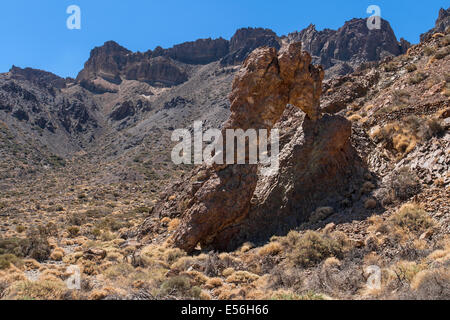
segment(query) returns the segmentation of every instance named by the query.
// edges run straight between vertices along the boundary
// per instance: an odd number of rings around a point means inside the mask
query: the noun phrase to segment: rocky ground
[[[0,79],[3,87],[0,109],[15,119],[4,117],[0,123],[1,166],[0,213],[0,298],[5,299],[450,299],[450,132],[450,33],[440,28],[404,54],[360,66],[354,73],[325,80],[320,106],[327,117],[337,117],[351,121],[351,137],[349,141],[363,167],[357,179],[329,202],[324,199],[286,230],[281,228],[272,238],[258,237],[241,241],[228,251],[213,251],[207,246],[197,246],[190,254],[172,246],[170,239],[184,223],[184,215],[161,214],[161,207],[179,203],[179,194],[171,193],[173,180],[185,181],[191,167],[177,168],[168,159],[169,127],[191,122],[201,115],[213,126],[224,121],[230,114],[226,97],[238,67],[222,65],[215,55],[202,57],[204,65],[187,65],[190,61],[175,63],[191,80],[170,89],[130,79],[118,84],[97,79],[95,85],[106,92],[97,95],[75,83],[55,93],[42,88],[41,81],[58,86],[60,80],[45,73],[27,87],[11,87],[11,74]],[[288,178],[301,168],[288,159],[303,134],[299,127],[304,115],[288,108],[279,123],[289,165],[285,171]],[[71,276],[68,268],[74,264],[81,269],[81,290],[69,290],[64,282]],[[371,288],[366,284],[371,274],[370,265],[381,269],[381,288]],[[259,181],[254,198],[261,204],[265,194],[270,183]],[[61,106],[72,111],[71,118],[55,118],[52,109]],[[68,132],[63,141],[52,141],[51,122],[56,132]],[[284,205],[293,205],[291,200],[274,195],[267,201],[280,201]],[[185,49],[179,48],[161,56],[180,57]],[[28,101],[19,113],[14,103],[19,98]],[[164,135],[157,134],[156,122],[167,125]],[[302,188],[287,178],[276,184]],[[203,103],[215,108],[209,116],[199,106]],[[255,204],[249,213],[258,216],[261,209]],[[283,208],[275,212],[270,215],[286,218]],[[15,70],[14,77],[29,77],[26,72]],[[31,111],[38,105],[45,105],[45,110],[38,112]],[[59,151],[45,145],[67,145]],[[135,233],[150,224],[144,236]],[[91,136],[99,140],[86,148]],[[207,84],[214,80],[214,90]],[[88,66],[96,70],[96,62]]]

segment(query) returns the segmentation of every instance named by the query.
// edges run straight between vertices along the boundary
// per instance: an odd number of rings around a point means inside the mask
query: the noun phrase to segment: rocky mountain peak
[[[428,40],[434,33],[442,33],[446,31],[446,29],[450,27],[450,7],[446,9],[442,8],[441,8],[439,12],[438,17],[435,24],[435,27],[427,32],[421,35],[420,38],[421,42]]]
[[[339,74],[338,69],[342,72],[347,73],[359,64],[363,62],[380,60],[388,56],[396,56],[405,52],[410,45],[406,40],[399,43],[388,21],[382,19],[381,30],[370,30],[367,28],[366,19],[356,18],[346,22],[342,27],[337,30],[325,29],[321,31],[317,31],[314,25],[312,24],[302,31],[289,34],[287,38],[289,42],[294,42],[299,41],[303,43],[303,47],[313,55],[315,63],[322,64],[325,69],[334,68],[327,74],[332,75]],[[345,63],[345,68],[341,67]]]
[[[280,44],[280,40],[276,33],[269,29],[257,28],[241,28],[234,34],[230,41],[229,48],[230,53],[221,60],[222,65],[227,65],[239,63],[245,60],[246,57],[254,50],[259,47],[265,46],[274,48],[278,50],[281,46]]]

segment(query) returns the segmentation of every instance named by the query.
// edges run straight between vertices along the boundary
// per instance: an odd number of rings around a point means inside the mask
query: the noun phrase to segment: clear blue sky
[[[216,38],[222,36],[228,40],[239,27],[260,27],[271,28],[279,35],[302,29],[314,22],[318,29],[340,27],[345,21],[355,17],[367,17],[366,8],[372,4],[380,6],[382,17],[390,22],[398,38],[403,37],[414,43],[419,42],[419,35],[433,27],[440,7],[449,7],[449,0],[314,0],[272,0],[268,1],[262,0],[125,0],[2,0],[0,4],[0,72],[6,72],[13,64],[22,67],[33,67],[53,72],[61,76],[75,76],[88,58],[91,49],[109,40],[113,40],[133,51],[146,51],[160,45],[165,48],[182,42],[209,37]],[[66,29],[67,7],[74,4],[81,8],[82,20],[81,30],[70,30]]]

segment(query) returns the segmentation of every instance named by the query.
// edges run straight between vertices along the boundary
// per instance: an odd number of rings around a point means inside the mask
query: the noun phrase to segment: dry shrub
[[[28,256],[38,261],[43,261],[49,258],[51,248],[49,244],[48,238],[51,234],[51,230],[46,228],[39,228],[35,229],[31,229],[27,236],[29,240],[29,244],[26,250]]]
[[[415,72],[408,80],[409,84],[414,85],[421,83],[423,81],[428,78],[428,75],[426,73],[422,72]]]
[[[234,268],[228,267],[230,268],[227,268],[222,271],[222,275],[225,277],[231,276],[235,271]]]
[[[375,185],[372,182],[368,181],[366,182],[362,185],[361,190],[360,190],[362,194],[368,194],[374,190],[375,189]]]
[[[130,264],[125,263],[122,263],[111,266],[104,271],[105,278],[106,277],[110,279],[116,279],[120,277],[126,277],[131,273],[135,270],[134,269]]]
[[[180,223],[180,219],[176,218],[172,220],[168,223],[168,231],[173,231],[177,229]]]
[[[409,72],[413,72],[417,70],[417,66],[414,64],[408,64],[406,68],[407,71]]]
[[[401,201],[405,201],[417,194],[421,191],[421,184],[419,179],[416,174],[407,167],[402,167],[399,171],[392,176],[389,183],[390,192],[390,196],[393,200],[397,199]]]
[[[334,212],[334,208],[330,207],[319,207],[313,212],[309,219],[310,222],[314,223],[325,220],[327,218],[333,214]]]
[[[17,283],[12,286],[11,291],[6,298],[10,299],[19,300],[62,300],[67,289],[66,285],[60,278],[48,278],[44,280],[34,281],[22,281]]]
[[[253,282],[259,279],[259,276],[255,274],[245,271],[237,271],[228,276],[226,280],[228,283],[243,284],[248,284]]]
[[[433,227],[435,224],[434,220],[430,217],[426,211],[417,204],[405,204],[391,217],[389,222],[393,225],[407,231],[417,233],[415,234],[420,234],[429,228]]]
[[[50,259],[57,261],[61,261],[65,255],[65,253],[63,249],[59,248],[55,248],[52,252],[50,256]]]
[[[387,72],[392,72],[397,70],[398,68],[398,67],[397,63],[394,62],[391,62],[387,63],[384,67],[384,71]]]
[[[450,300],[450,274],[447,268],[438,268],[440,269],[425,270],[418,273],[412,280],[411,287],[414,291],[415,298],[419,299],[432,300]]]
[[[171,296],[182,297],[199,298],[201,293],[201,289],[197,287],[192,287],[190,279],[186,277],[181,276],[177,276],[169,279],[162,283],[159,292],[159,296],[162,297]]]
[[[211,278],[206,282],[205,287],[205,288],[210,289],[221,287],[223,284],[223,282],[221,278],[215,277],[216,278]]]
[[[424,52],[426,56],[430,56],[434,54],[436,52],[435,48],[431,47],[425,47],[424,50]]]
[[[302,237],[296,231],[291,231],[286,238],[287,249],[288,251],[287,256],[287,260],[291,265],[303,267],[310,267],[315,265],[326,259],[326,258],[334,256],[338,258],[342,257],[345,248],[345,244],[341,239],[337,240],[328,234],[322,234],[317,232],[311,231],[306,232]]]
[[[439,60],[445,58],[450,52],[450,48],[446,47],[444,48],[439,50],[434,56],[435,58]]]
[[[275,241],[269,243],[258,250],[258,255],[263,256],[274,256],[279,254],[282,250],[282,246],[279,242],[275,242]]]
[[[450,45],[450,35],[448,34],[443,37],[441,42],[442,46],[446,46]]]
[[[354,114],[350,116],[349,115],[348,120],[352,122],[356,122],[362,119],[362,117],[361,116],[357,114]]]
[[[12,254],[3,254],[1,255],[0,256],[0,270],[7,269],[12,265],[19,266],[21,266],[23,263],[21,259],[16,256]]]
[[[376,141],[382,143],[383,147],[402,157],[410,152],[415,148],[419,141],[421,141],[429,136],[429,127],[423,124],[422,120],[414,116],[410,116],[401,122],[395,122],[387,124],[382,128],[376,127],[371,130],[370,136]]]
[[[400,261],[394,266],[393,271],[399,281],[404,282],[410,283],[417,274],[425,269],[426,267],[425,265],[417,264],[416,262],[410,261]]]
[[[177,248],[168,248],[164,246],[151,245],[142,249],[141,254],[141,259],[143,264],[147,266],[158,265],[162,265],[168,268],[171,265],[178,261],[177,260],[187,255],[185,252]]]

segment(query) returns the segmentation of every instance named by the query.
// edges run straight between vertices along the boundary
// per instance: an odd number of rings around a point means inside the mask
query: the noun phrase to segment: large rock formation
[[[304,49],[311,53],[314,59],[314,63],[322,64],[326,70],[327,69],[337,66],[332,74],[345,74],[350,72],[349,65],[353,68],[364,62],[380,60],[388,56],[396,56],[406,52],[410,44],[402,39],[399,43],[388,21],[381,19],[381,30],[368,30],[366,19],[353,19],[346,22],[342,27],[337,30],[326,29],[318,32],[313,24],[301,31],[289,34],[287,38],[290,42],[302,41]],[[345,68],[340,67],[345,63]]]
[[[438,19],[436,20],[435,27],[427,32],[421,35],[420,38],[421,42],[428,40],[434,33],[443,33],[447,30],[446,29],[450,27],[450,7],[446,9],[441,8],[439,12]]]
[[[276,125],[282,130],[281,142],[282,150],[280,171],[269,178],[258,175],[258,165],[213,165],[200,167],[183,181],[175,184],[166,192],[154,213],[158,216],[181,217],[181,224],[170,240],[176,246],[190,252],[199,244],[204,248],[231,249],[244,240],[260,240],[282,230],[286,230],[307,219],[312,210],[319,205],[339,205],[341,191],[345,190],[352,176],[357,176],[354,171],[358,159],[350,143],[351,124],[343,118],[332,116],[321,116],[319,103],[324,70],[311,65],[311,56],[301,49],[301,43],[293,43],[278,52],[273,48],[256,49],[247,59],[233,82],[233,90],[230,96],[232,114],[222,129],[272,129],[284,113],[287,105],[291,105],[282,122]],[[155,230],[154,220],[148,219],[141,229],[141,236]]]
[[[99,87],[94,81],[99,78],[115,84],[120,84],[124,79],[129,80],[136,80],[156,85],[171,86],[180,84],[188,80],[187,75],[183,69],[181,68],[169,58],[160,56],[152,57],[151,54],[133,53],[112,41],[108,41],[102,46],[92,50],[89,60],[86,63],[84,68],[77,77],[77,80],[82,83],[85,88],[92,90],[92,87]],[[102,91],[101,89],[96,91]]]
[[[392,29],[387,21],[382,20],[381,29],[371,31],[367,28],[366,19],[353,19],[337,30],[326,29],[322,31],[316,31],[314,24],[299,32],[292,33],[285,37],[278,37],[276,33],[269,29],[257,28],[243,28],[238,30],[229,41],[221,38],[217,39],[201,39],[191,42],[187,42],[165,49],[158,47],[144,53],[131,51],[112,41],[108,41],[103,45],[92,50],[90,57],[76,79],[83,87],[95,93],[115,92],[107,82],[114,84],[119,84],[124,80],[137,80],[153,85],[170,87],[184,83],[188,80],[190,70],[197,65],[203,65],[218,61],[222,67],[239,64],[243,62],[253,50],[262,47],[271,47],[279,50],[283,41],[291,42],[302,42],[304,49],[312,55],[314,64],[322,64],[324,69],[328,69],[327,76],[350,74],[360,63],[380,60],[387,56],[395,56],[406,52],[410,44],[402,39],[398,42]]]

